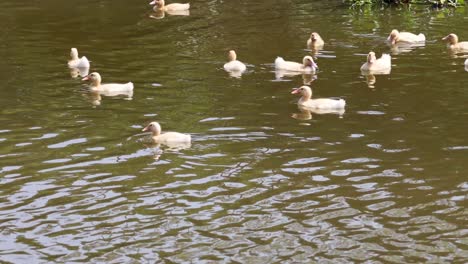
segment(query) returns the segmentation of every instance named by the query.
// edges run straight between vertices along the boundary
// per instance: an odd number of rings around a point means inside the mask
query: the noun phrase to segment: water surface
[[[339,1],[193,1],[189,16],[170,16],[156,19],[147,3],[122,0],[81,1],[77,3],[56,0],[32,1],[3,0],[0,5],[3,26],[0,30],[0,125],[0,261],[10,263],[80,262],[93,263],[309,263],[314,262],[327,263],[464,263],[468,261],[467,216],[467,93],[463,54],[451,55],[440,39],[452,31],[466,41],[467,9],[439,11],[420,6],[405,8],[350,9]],[[132,100],[119,97],[94,98],[79,78],[73,78],[66,64],[71,46],[91,60],[91,70],[100,72],[105,82],[134,82],[135,90]],[[326,43],[324,49],[314,55],[320,68],[316,76],[276,77],[272,64],[277,55],[296,62],[311,52],[304,44],[312,31],[320,32]],[[348,102],[343,115],[301,112],[290,89],[304,84],[304,79],[311,82],[316,97],[340,96]],[[158,120],[164,129],[190,133],[194,141],[190,148],[175,150],[148,144],[141,130],[147,122]],[[390,52],[393,58],[391,74],[368,79],[358,70],[370,50],[377,53]],[[383,42],[393,28],[426,34],[427,44],[410,50],[392,50]],[[229,49],[236,49],[239,59],[248,64],[248,71],[240,78],[232,78],[222,69]]]

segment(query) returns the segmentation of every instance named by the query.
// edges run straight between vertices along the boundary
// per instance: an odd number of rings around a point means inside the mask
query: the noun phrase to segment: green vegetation
[[[465,0],[344,0],[345,2],[350,3],[354,6],[358,6],[368,4],[412,4],[410,3],[417,4],[426,4],[431,5],[434,7],[454,7],[459,6],[465,4]]]

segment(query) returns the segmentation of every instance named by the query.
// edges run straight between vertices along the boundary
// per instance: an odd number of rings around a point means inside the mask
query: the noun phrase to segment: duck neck
[[[311,99],[311,95],[309,94],[303,94],[301,98],[299,100],[300,105],[302,103],[304,103],[310,100]]]

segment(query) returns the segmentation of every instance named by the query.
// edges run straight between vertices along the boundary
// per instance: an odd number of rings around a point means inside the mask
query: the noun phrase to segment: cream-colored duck
[[[130,82],[123,84],[112,83],[106,84],[102,84],[101,82],[102,80],[100,74],[96,72],[94,72],[81,79],[84,81],[91,81],[91,91],[99,92],[100,93],[106,95],[112,96],[122,94],[126,95],[133,92],[134,86],[132,82]]]
[[[229,72],[239,72],[241,73],[245,71],[247,67],[246,66],[245,64],[240,61],[237,60],[237,56],[235,51],[234,50],[230,50],[228,54],[229,62],[225,63],[224,65],[224,69]]]
[[[146,126],[146,127],[142,129],[143,133],[148,131],[152,132],[152,139],[154,143],[170,144],[171,143],[187,143],[191,142],[191,136],[187,134],[184,134],[176,132],[171,132],[161,133],[161,127],[159,123],[157,122],[151,122],[151,123]]]
[[[320,35],[316,32],[312,32],[314,33],[311,33],[310,37],[307,41],[307,47],[314,49],[319,49],[323,48],[324,44],[324,42]]]
[[[412,43],[420,43],[425,42],[426,39],[424,34],[421,33],[417,35],[409,32],[399,32],[398,30],[394,29],[393,29],[387,39],[387,41],[388,41],[393,45],[399,42]]]
[[[184,4],[178,3],[176,3],[165,5],[165,1],[163,0],[154,0],[148,4],[153,5],[155,5],[154,8],[155,11],[160,10],[169,11],[167,12],[176,11],[182,11],[189,10],[190,6],[190,4],[188,3]]]
[[[362,65],[360,69],[364,72],[370,72],[378,74],[378,73],[382,74],[386,74],[390,73],[391,69],[391,56],[388,54],[382,54],[382,55],[378,60],[376,57],[374,52],[369,52],[369,53],[367,57],[367,62]]]
[[[71,68],[88,68],[90,67],[90,63],[88,59],[84,56],[83,56],[80,58],[79,58],[77,49],[75,48],[71,48],[70,57],[71,55],[71,60],[68,61],[68,66]]]
[[[344,109],[346,104],[345,100],[341,99],[330,98],[326,98],[312,99],[312,89],[308,86],[302,86],[292,90],[291,94],[298,94],[302,95],[298,102],[299,106],[307,107],[313,109],[327,110],[328,109]]]
[[[453,50],[460,51],[468,52],[468,41],[460,42],[459,43],[458,37],[456,34],[452,33],[443,38],[441,39],[448,42],[448,47]]]
[[[318,69],[318,65],[316,64],[311,56],[305,56],[303,59],[303,64],[299,63],[290,61],[285,61],[282,57],[278,57],[275,61],[275,68],[281,70],[291,71],[298,72],[314,72]]]

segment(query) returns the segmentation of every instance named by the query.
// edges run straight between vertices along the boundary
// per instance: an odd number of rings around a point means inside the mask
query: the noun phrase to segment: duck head
[[[165,4],[164,0],[154,0],[148,4],[152,5],[156,5],[158,7],[163,7]]]
[[[457,44],[458,42],[458,36],[456,34],[452,33],[448,35],[445,37],[441,39],[445,41],[446,41],[451,45]]]
[[[156,136],[160,134],[161,132],[161,127],[159,123],[157,122],[150,122],[146,127],[142,129],[143,132],[147,132],[148,131],[152,132],[153,136]]]
[[[70,57],[71,55],[72,60],[77,60],[78,58],[78,52],[76,48],[71,48]]]
[[[396,44],[396,43],[399,39],[399,31],[395,29],[393,29],[390,34],[387,40],[393,45]]]
[[[233,61],[237,59],[237,56],[235,51],[234,50],[230,50],[228,54],[229,61]]]
[[[375,52],[371,52],[373,51],[369,52],[368,56],[367,57],[367,62],[370,64],[374,63],[376,60]]]
[[[314,69],[318,69],[318,65],[316,64],[311,56],[305,56],[303,59],[303,66],[306,67],[308,66],[313,68]]]
[[[99,86],[101,83],[101,79],[102,81],[100,74],[96,72],[94,72],[86,76],[81,80],[84,81],[92,81],[90,82],[94,85],[92,86]]]
[[[298,88],[293,88],[293,91],[292,89],[291,94],[300,94],[305,99],[310,99],[312,96],[312,91],[310,87],[308,86],[302,86]]]

